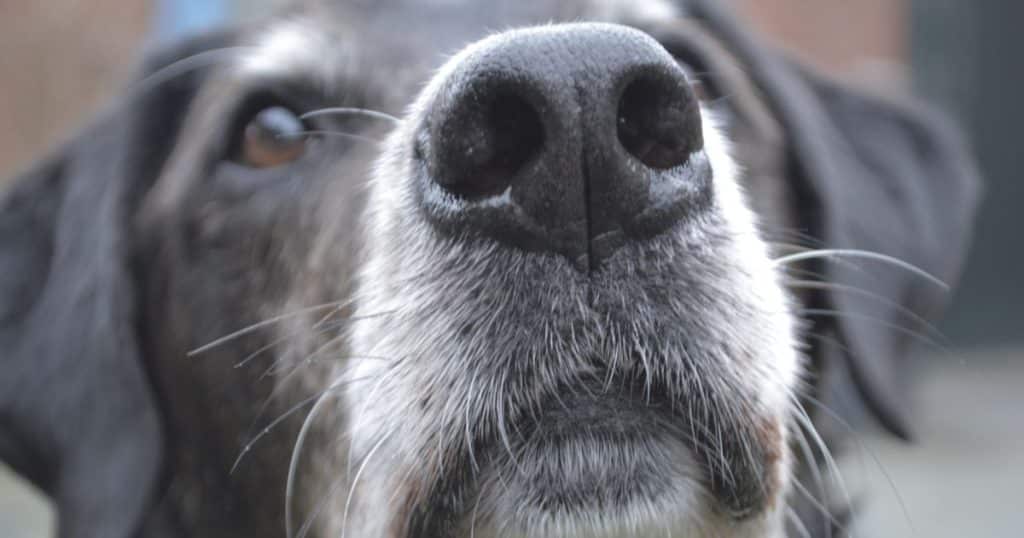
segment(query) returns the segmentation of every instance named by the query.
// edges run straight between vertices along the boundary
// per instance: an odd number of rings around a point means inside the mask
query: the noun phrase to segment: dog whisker
[[[501,379],[503,380],[499,383],[499,387],[495,387],[496,391],[496,401],[498,402],[495,406],[496,414],[495,418],[498,432],[502,444],[513,465],[514,469],[521,475],[525,474],[513,450],[510,438],[507,431],[507,426],[503,402],[504,398],[502,395],[503,391],[500,387],[507,386],[507,380],[504,379],[504,372]]]
[[[806,437],[807,436],[801,424],[795,424],[794,435],[815,486],[824,504],[829,504],[829,498],[827,486],[821,473],[817,459]],[[830,532],[826,529],[826,533]]]
[[[399,360],[391,357],[368,355],[351,355],[333,356],[326,352],[332,348],[346,344],[344,334],[338,334],[316,351],[297,360],[287,362],[284,358],[278,359],[278,363],[288,363],[273,366],[262,374],[259,379],[274,376],[279,379],[279,383],[286,381],[297,371],[301,371],[302,367],[322,362],[326,360],[337,361],[375,361],[390,362]],[[281,376],[284,371],[288,373]]]
[[[343,474],[333,479],[327,491],[310,512],[298,530],[294,538],[306,538],[316,520],[337,492],[345,483],[348,477]],[[288,537],[292,536],[289,532]]]
[[[344,506],[342,520],[342,538],[345,538],[348,528],[348,518],[356,486],[363,472],[366,468],[369,462],[377,451],[390,436],[392,432],[389,432],[380,438],[364,457],[362,462],[352,480],[351,486]]]
[[[346,319],[338,320],[332,323],[327,323],[343,308],[338,308],[332,310],[308,329],[298,329],[278,338],[259,348],[234,365],[234,368],[242,368],[251,361],[264,352],[288,341],[304,334],[317,334],[335,329],[345,324],[350,320]]]
[[[778,250],[786,250],[795,253],[800,253],[812,250],[812,248],[801,244],[785,241],[768,241],[767,244]]]
[[[830,279],[829,275],[822,271],[800,266],[788,266],[783,269],[783,283],[796,280],[797,281],[802,280],[820,282],[828,282]]]
[[[232,466],[230,470],[230,474],[234,473],[243,459],[260,440],[267,435],[277,426],[303,408],[314,403],[326,395],[345,386],[346,384],[364,380],[368,378],[358,378],[349,380],[342,384],[333,385],[308,397],[304,398],[282,413],[264,427],[244,445]]]
[[[464,419],[465,425],[464,430],[466,447],[473,473],[478,474],[480,470],[479,464],[478,464],[473,446],[473,441],[474,437],[472,433],[472,428],[473,422],[470,417],[471,407],[469,404],[464,407]],[[477,394],[474,390],[476,382],[476,376],[471,374],[469,385],[470,389],[468,394]]]
[[[822,438],[815,427],[812,420],[801,403],[796,395],[790,393],[790,398],[792,406],[795,412],[794,417],[799,425],[803,427],[817,447],[825,462],[826,468],[832,476],[844,497],[843,500],[847,506],[852,505],[852,499],[844,480],[841,471],[828,446]],[[812,459],[811,464],[815,463],[817,459]]]
[[[306,119],[320,116],[331,115],[356,115],[385,120],[395,124],[400,123],[400,119],[390,114],[381,111],[363,108],[347,107],[330,107],[328,108],[321,108],[307,112],[301,115],[299,119]]]
[[[346,341],[347,335],[345,331],[337,331],[339,333],[329,338],[315,349],[298,360],[294,361],[286,361],[282,359],[277,360],[258,377],[257,381],[263,380],[267,377],[272,375],[278,378],[278,385],[285,385],[289,379],[305,365],[309,365],[315,363],[321,355],[336,346],[343,345]],[[288,372],[282,376],[280,374],[286,370]],[[354,356],[351,358],[364,358],[360,356]],[[360,321],[355,319],[345,321]]]
[[[293,508],[292,508],[301,453],[314,421],[319,412],[328,400],[327,396],[332,395],[337,388],[345,386],[345,381],[337,379],[324,391],[319,395],[310,411],[305,418],[296,438],[295,444],[292,449],[286,480],[285,501],[285,523],[287,538],[293,538],[294,521]],[[307,522],[302,525],[306,527],[309,523]]]
[[[369,143],[376,144],[382,143],[380,140],[363,135],[341,131],[320,129],[318,130],[306,130],[288,134],[287,136],[279,136],[275,138],[282,139],[292,138],[297,136],[310,135],[347,138]]]
[[[206,50],[178,60],[161,68],[138,81],[129,90],[130,95],[140,97],[168,82],[193,71],[225,61],[237,58],[241,53],[253,51],[256,47],[246,46],[232,46]]]
[[[478,510],[483,497],[478,495],[470,516],[470,538],[476,538],[476,533],[475,533],[478,514]]]
[[[341,319],[324,325],[315,329],[301,329],[276,339],[252,352],[232,367],[236,369],[243,368],[264,353],[275,347],[280,346],[302,336],[312,335],[312,337],[339,330],[349,325],[350,320],[346,319]],[[286,358],[290,350],[285,350],[278,356],[273,357],[274,362],[279,363],[287,362]],[[261,380],[271,374],[276,373],[280,370],[274,370],[268,369],[257,378]]]
[[[264,401],[256,415],[253,421],[254,425],[268,408],[270,404],[280,393],[285,391],[288,386],[288,381],[301,370],[302,365],[312,364],[317,356],[323,354],[332,347],[343,343],[348,334],[342,333],[330,338],[316,349],[301,360],[291,365],[289,372],[277,380],[275,387]],[[369,360],[390,361],[397,360],[385,357],[366,355],[347,355],[334,358],[338,361]],[[340,320],[336,320],[335,324],[344,324],[371,319],[380,316],[368,315],[352,316]],[[257,379],[261,380],[270,375],[277,375],[281,370],[274,370],[278,363],[283,361],[280,358]],[[335,327],[324,327],[320,330],[330,330]]]
[[[348,473],[342,474],[332,480],[326,492],[316,504],[311,512],[308,514],[300,528],[298,533],[295,538],[305,538],[311,530],[316,520],[327,506],[329,502],[333,500],[334,496],[349,477],[350,471]],[[293,536],[289,530],[288,537]]]
[[[329,319],[346,308],[358,302],[372,297],[371,293],[370,294],[354,295],[346,299],[313,305],[288,312],[257,322],[228,334],[187,352],[186,356],[190,357],[202,354],[233,341],[238,338],[279,323],[307,314],[315,313],[331,309],[325,317]],[[351,315],[337,319],[338,322],[360,321],[395,314],[397,310],[389,310],[370,314],[365,314],[357,317]],[[303,334],[303,329],[293,333],[297,336]],[[416,274],[408,278],[414,280]]]
[[[319,395],[313,407],[304,420],[292,451],[286,482],[286,492],[285,519],[288,536],[291,537],[294,526],[294,519],[291,501],[294,497],[297,476],[301,453],[312,427],[313,422],[320,411],[327,401],[327,397],[333,394],[337,389],[346,387],[350,384],[372,380],[373,376],[364,376],[364,377],[348,379],[340,378],[332,383],[330,387]],[[347,475],[351,473],[353,463],[351,459],[352,451],[348,450],[349,460],[345,467]],[[384,375],[378,376],[375,386],[379,386],[393,369],[387,371]],[[302,527],[305,528],[312,524],[308,517]],[[318,506],[315,512],[319,512],[322,506]],[[303,537],[305,533],[300,533],[299,538]],[[322,505],[326,500],[319,503]]]
[[[331,347],[342,342],[347,335],[342,333],[330,339],[300,361],[292,365],[288,373],[276,381],[276,386],[264,400],[254,419],[251,428],[255,428],[255,423],[260,419],[269,407],[272,401],[283,392],[287,390],[289,380],[301,370],[301,366],[311,364],[316,356],[324,352]],[[359,360],[376,360],[389,361],[394,359],[383,357],[356,355],[349,355],[335,358],[340,361]],[[271,365],[257,380],[261,380],[274,373],[275,366]],[[359,316],[340,321],[349,322],[368,318],[368,316]]]
[[[300,330],[278,338],[262,346],[234,364],[233,368],[239,369],[244,367],[264,353],[282,344],[307,332],[306,330]]]
[[[942,289],[948,291],[949,285],[921,268],[898,258],[875,252],[855,249],[819,249],[815,250],[783,256],[772,260],[776,265],[785,265],[801,261],[814,259],[847,258],[861,258],[889,264],[912,273],[930,282]]]
[[[898,503],[911,531],[911,535],[916,536],[917,531],[908,507],[903,496],[896,485],[895,481],[887,470],[876,452],[864,442],[860,434],[845,420],[834,411],[818,399],[808,395],[803,398],[814,405],[820,410],[834,420],[849,432],[863,455],[865,452],[873,461],[886,480]]]
[[[850,538],[854,536],[850,531],[845,524],[833,515],[832,510],[825,504],[819,500],[797,479],[793,477],[792,485],[797,492],[806,499],[809,504],[823,516],[825,527],[825,538],[832,538],[834,535],[833,529],[837,529]]]
[[[245,335],[250,334],[261,329],[292,318],[306,314],[318,312],[332,308],[340,308],[351,303],[351,299],[342,301],[336,301],[303,308],[276,316],[250,325],[224,336],[216,339],[195,349],[188,351],[186,355],[190,357],[198,355],[225,344]]]
[[[813,308],[797,309],[798,314],[810,317],[816,316],[862,320],[871,323],[877,324],[907,335],[927,345],[937,351],[944,353],[948,353],[949,349],[927,335],[895,323],[889,322],[872,315],[855,312],[846,312],[828,309]]]
[[[274,399],[282,394],[288,386],[288,382],[293,375],[300,371],[300,365],[296,365],[291,371],[278,381],[275,387],[263,402],[251,424],[250,430],[255,429],[255,425],[269,408]],[[340,361],[359,360],[376,360],[389,361],[394,359],[381,357],[359,356],[350,355],[336,358]],[[305,360],[301,362],[308,364]]]
[[[786,511],[786,517],[800,534],[800,538],[812,538],[811,534],[804,523],[796,512],[791,506],[787,506]]]
[[[733,99],[734,95],[730,94],[723,94],[714,98],[703,101],[706,105],[715,106],[722,103],[728,103]]]
[[[893,300],[873,292],[849,285],[813,280],[786,280],[785,285],[790,288],[817,289],[842,292],[872,298],[882,303],[921,326],[944,345],[949,345],[948,339],[936,327],[923,317]]]
[[[806,250],[811,250],[827,248],[827,244],[820,238],[813,235],[802,229],[787,227],[766,227],[760,231],[760,236],[769,243],[781,242],[788,243]]]

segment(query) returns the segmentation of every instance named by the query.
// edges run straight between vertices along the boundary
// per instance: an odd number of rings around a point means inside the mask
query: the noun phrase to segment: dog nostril
[[[511,93],[497,93],[493,98],[480,100],[467,96],[465,106],[446,119],[436,142],[433,179],[445,189],[459,197],[470,199],[500,194],[513,182],[516,175],[540,150],[544,141],[544,132],[538,112],[521,96]]]
[[[691,153],[702,146],[700,118],[696,100],[682,81],[674,77],[641,76],[627,85],[620,98],[617,120],[618,140],[631,155],[650,168],[659,169],[668,169],[684,164]]]

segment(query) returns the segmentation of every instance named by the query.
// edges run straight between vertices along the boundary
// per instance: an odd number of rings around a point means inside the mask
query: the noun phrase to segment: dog
[[[922,323],[937,316],[964,256],[979,186],[970,155],[953,130],[929,111],[846,88],[766,47],[714,1],[353,0],[293,7],[270,20],[202,36],[147,53],[138,80],[83,130],[15,180],[0,209],[0,457],[54,499],[62,538],[195,536],[401,538],[696,536],[731,537],[841,536],[851,504],[835,479],[833,455],[853,433],[847,423],[862,408],[898,437],[911,438],[907,358]]]

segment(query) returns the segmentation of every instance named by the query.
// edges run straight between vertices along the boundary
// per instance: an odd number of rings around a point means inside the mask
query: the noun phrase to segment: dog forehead
[[[545,0],[364,0],[330,1],[317,0],[302,5],[288,17],[282,17],[251,35],[250,40],[254,45],[242,64],[245,71],[257,75],[288,76],[311,76],[325,81],[372,77],[385,79],[389,88],[401,88],[407,83],[417,85],[454,53],[487,35],[512,28],[571,21],[600,21],[635,25],[670,18],[680,13],[679,6],[669,0],[567,0],[556,2]]]
[[[626,23],[652,19],[663,19],[679,13],[682,0],[445,0],[349,0],[327,3],[340,12],[360,17],[366,22],[382,19],[388,26],[404,22],[410,27],[443,31],[451,23],[463,27],[488,29],[494,31],[512,27],[552,22],[563,22],[585,20],[616,21]]]

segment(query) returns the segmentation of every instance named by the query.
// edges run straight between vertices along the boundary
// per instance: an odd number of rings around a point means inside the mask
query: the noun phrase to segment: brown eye
[[[235,160],[241,164],[255,168],[269,168],[283,165],[296,160],[304,154],[309,138],[306,126],[298,116],[286,107],[280,106],[273,106],[262,109],[251,118],[240,134],[240,139],[236,144]]]

